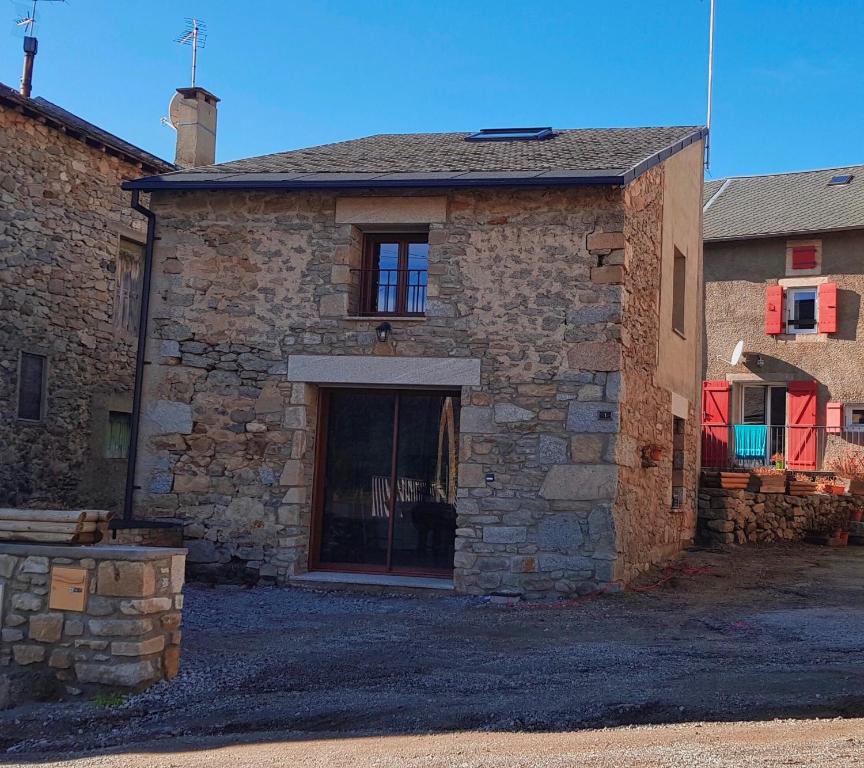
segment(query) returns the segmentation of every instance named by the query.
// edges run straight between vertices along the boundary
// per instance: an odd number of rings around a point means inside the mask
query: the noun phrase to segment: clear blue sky
[[[184,28],[183,16],[200,15],[208,24],[208,40],[200,58],[199,83],[221,97],[217,159],[226,160],[385,132],[464,130],[525,124],[570,127],[699,124],[705,121],[708,0],[584,0],[529,2],[514,0],[257,0],[70,0],[66,3],[41,3],[40,50],[35,69],[34,95],[40,95],[156,154],[173,159],[174,132],[159,123],[175,87],[189,84],[189,49],[172,41]],[[864,108],[864,4],[861,0],[718,0],[712,176],[779,171],[864,162],[861,138]],[[6,3],[8,36],[0,36],[0,81],[18,87],[22,41],[12,36],[14,7]]]

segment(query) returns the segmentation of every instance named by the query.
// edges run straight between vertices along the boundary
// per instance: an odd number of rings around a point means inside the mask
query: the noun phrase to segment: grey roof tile
[[[864,227],[864,164],[837,168],[769,175],[741,177],[715,180],[705,183],[704,240],[709,241],[860,228]],[[839,186],[828,186],[833,175],[852,174],[851,184]]]
[[[702,128],[698,126],[557,130],[552,138],[538,141],[506,141],[466,142],[467,133],[384,134],[304,149],[239,160],[183,171],[182,180],[190,179],[190,174],[241,174],[251,182],[253,174],[311,174],[297,177],[296,182],[307,181],[311,184],[344,181],[359,184],[368,179],[380,184],[427,180],[436,182],[486,180],[491,183],[555,177],[574,180],[620,176],[641,163],[672,147],[678,148],[701,136]],[[181,177],[168,174],[151,181],[171,182]],[[242,178],[236,176],[231,179],[231,186],[241,183]]]

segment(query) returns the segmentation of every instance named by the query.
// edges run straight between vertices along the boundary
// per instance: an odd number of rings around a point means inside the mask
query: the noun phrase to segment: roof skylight
[[[483,129],[478,132],[466,137],[466,141],[489,141],[538,140],[548,139],[553,137],[554,133],[551,127],[524,127],[520,128],[503,128]]]
[[[833,186],[846,185],[850,183],[853,178],[853,174],[834,175],[828,183],[828,186]]]

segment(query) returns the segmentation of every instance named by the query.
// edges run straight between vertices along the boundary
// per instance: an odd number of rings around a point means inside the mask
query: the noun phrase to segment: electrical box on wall
[[[85,610],[88,584],[87,570],[82,568],[56,567],[52,569],[49,603],[49,608],[54,609],[82,612]]]

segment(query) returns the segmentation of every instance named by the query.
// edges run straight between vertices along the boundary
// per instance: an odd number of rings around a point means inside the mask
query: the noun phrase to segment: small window
[[[685,454],[685,420],[679,417],[673,416],[672,496],[670,505],[674,509],[679,509],[684,506],[686,496],[684,482]]]
[[[847,430],[854,431],[864,431],[864,404],[848,404],[844,406],[845,414],[845,425]]]
[[[18,418],[27,420],[36,421],[43,419],[44,414],[44,397],[47,362],[46,356],[21,352],[20,358],[18,388]]]
[[[787,332],[791,334],[817,334],[817,290],[813,288],[800,288],[798,289],[788,289],[787,294]]]
[[[834,175],[828,183],[828,186],[837,186],[846,185],[850,184],[853,178],[855,177],[851,174]]]
[[[686,257],[676,248],[674,254],[673,279],[673,308],[672,325],[674,330],[683,336],[685,333],[685,319],[686,313],[685,309],[686,291]]]
[[[131,414],[126,412],[109,411],[105,445],[105,457],[115,459],[127,459],[128,455],[131,431]]]
[[[408,234],[366,235],[365,254],[361,286],[361,314],[370,315],[416,316],[425,314],[428,277],[428,258],[429,254],[428,233]]]
[[[121,237],[117,259],[114,312],[114,324],[117,329],[127,334],[137,336],[141,303],[141,285],[144,245]]]
[[[526,128],[515,128],[483,129],[478,132],[466,137],[466,141],[502,141],[525,140],[542,140],[554,137],[554,133],[551,127],[530,127]]]

